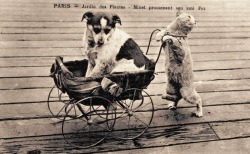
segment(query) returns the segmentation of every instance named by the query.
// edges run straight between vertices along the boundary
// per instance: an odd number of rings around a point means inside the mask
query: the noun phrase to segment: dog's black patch
[[[107,25],[112,27],[113,29],[118,21],[120,23],[122,22],[116,20],[120,20],[120,19],[117,15],[109,14],[111,13],[97,12],[93,13],[89,12],[90,13],[87,13],[89,19],[87,20],[87,24],[90,25],[94,26],[95,25],[100,25],[100,20],[103,18],[107,20]]]
[[[128,60],[133,59],[134,59],[134,63],[137,67],[141,67],[145,65],[148,65],[146,64],[150,61],[146,58],[138,45],[133,39],[129,38],[120,49],[118,55],[117,53],[116,60],[118,61],[124,58]]]

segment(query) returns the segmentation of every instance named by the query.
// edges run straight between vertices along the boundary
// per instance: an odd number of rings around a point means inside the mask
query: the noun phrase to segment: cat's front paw
[[[165,42],[167,41],[168,42],[172,44],[172,37],[168,35],[164,36],[163,35],[162,41]]]
[[[162,40],[163,36],[165,35],[166,31],[164,28],[162,31],[161,29],[161,31],[157,33],[155,38],[157,42]]]

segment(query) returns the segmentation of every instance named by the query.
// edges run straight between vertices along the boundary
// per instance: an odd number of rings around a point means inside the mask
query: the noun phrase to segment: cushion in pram
[[[96,89],[101,87],[100,84],[100,79],[93,80],[89,78],[86,78],[85,75],[87,70],[88,60],[84,59],[85,60],[75,61],[70,61],[63,63],[63,58],[61,57],[57,57],[55,62],[52,66],[50,72],[50,76],[53,78],[56,85],[63,93],[67,92],[70,97],[75,98],[81,98],[84,96],[91,94]]]

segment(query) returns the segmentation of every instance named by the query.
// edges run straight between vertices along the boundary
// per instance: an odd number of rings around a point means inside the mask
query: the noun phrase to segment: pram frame
[[[75,99],[74,96],[70,95],[68,100],[66,102],[62,99],[62,95],[63,91],[61,93],[58,86],[59,85],[54,85],[50,91],[47,102],[48,102],[48,106],[49,110],[53,116],[59,119],[63,118],[62,121],[62,133],[66,141],[71,145],[77,148],[89,148],[98,144],[102,142],[106,137],[106,135],[105,135],[99,140],[92,144],[86,146],[81,145],[81,146],[75,144],[69,141],[65,136],[64,126],[67,120],[66,119],[68,118],[75,119],[83,117],[87,120],[86,123],[91,125],[92,123],[91,119],[89,118],[87,113],[83,110],[81,106],[82,102],[88,99],[96,98],[97,97],[102,100],[106,102],[107,102],[107,106],[105,107],[108,113],[109,112],[111,108],[112,110],[115,118],[110,119],[106,118],[107,126],[107,127],[106,131],[109,133],[113,131],[116,120],[119,119],[119,115],[118,117],[116,111],[117,106],[124,109],[124,111],[121,116],[127,113],[128,117],[134,116],[132,115],[134,114],[129,112],[133,112],[132,108],[129,104],[129,106],[125,106],[123,101],[124,100],[119,97],[122,95],[130,91],[134,91],[134,94],[138,91],[144,94],[145,95],[140,94],[144,101],[144,97],[145,96],[150,99],[149,100],[150,107],[149,111],[151,111],[150,117],[148,123],[147,123],[145,128],[137,134],[133,136],[128,136],[124,137],[119,135],[116,136],[116,138],[123,139],[129,139],[131,140],[140,137],[149,127],[153,119],[154,111],[154,105],[152,99],[146,91],[142,90],[147,88],[147,85],[143,86],[139,88],[125,88],[122,93],[118,96],[116,96],[111,99],[107,99],[106,97],[100,96],[91,96],[93,92],[88,95],[87,95],[81,99]],[[110,78],[115,78],[119,77],[120,78],[128,75],[129,74],[143,75],[148,73],[153,74],[154,74],[155,69],[151,70],[145,70],[137,72],[128,72],[122,73],[110,74],[100,77],[88,78],[84,79],[85,82],[92,81],[100,81],[103,77]],[[50,106],[51,100],[50,102],[51,94],[54,90],[58,90],[58,94],[59,102],[66,104],[60,110],[57,114],[54,114]],[[81,117],[74,117],[72,118],[69,114],[73,108],[74,110],[76,106],[80,110],[82,114]],[[67,69],[64,65],[61,59],[62,58],[57,57],[56,62],[63,69]],[[157,29],[151,33],[150,39],[147,50],[146,54],[148,54],[148,52],[153,33],[159,29]],[[161,46],[158,57],[157,58],[155,64],[157,63],[161,52],[162,46]],[[135,96],[135,95],[133,95],[133,99],[131,100],[130,104],[136,101]],[[65,115],[61,117],[60,113],[64,108]],[[94,104],[90,103],[90,108],[94,109]],[[109,121],[113,121],[111,125],[108,124]],[[154,75],[150,76],[153,77],[150,82],[154,79]],[[139,107],[143,104],[143,100],[139,106]],[[72,106],[68,109],[69,105],[71,105]],[[126,85],[127,83],[128,85],[128,79],[127,81]],[[70,76],[73,74],[69,74]],[[96,113],[99,111],[95,111]]]

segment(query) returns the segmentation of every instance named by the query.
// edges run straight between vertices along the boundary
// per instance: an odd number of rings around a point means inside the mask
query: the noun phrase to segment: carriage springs
[[[119,9],[126,9],[143,10],[205,10],[207,9],[203,6],[188,6],[184,7],[178,6],[154,6],[136,5],[127,6],[121,5],[103,5],[85,4],[54,4],[54,8],[78,8],[95,9],[110,9],[114,10]]]

